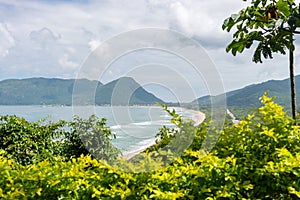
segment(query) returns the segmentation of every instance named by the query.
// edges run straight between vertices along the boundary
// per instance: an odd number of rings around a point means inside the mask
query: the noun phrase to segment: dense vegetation
[[[116,159],[120,152],[110,143],[114,136],[111,131],[106,125],[106,119],[101,119],[94,115],[85,120],[75,116],[73,122],[67,122],[62,120],[55,123],[42,120],[35,122],[29,122],[22,118],[15,116],[0,116],[0,149],[5,150],[3,155],[10,159],[13,159],[15,164],[26,165],[40,162],[46,159],[50,161],[58,157],[66,161],[81,155],[90,155],[96,158],[110,160]]]
[[[128,167],[132,172],[121,171],[115,164],[110,165],[105,161],[97,160],[88,155],[80,155],[75,153],[71,155],[64,155],[65,151],[60,151],[56,148],[65,148],[55,144],[59,140],[50,141],[48,135],[58,135],[65,123],[43,124],[39,122],[29,123],[20,118],[14,117],[2,117],[0,127],[1,140],[0,161],[0,198],[9,199],[293,199],[300,198],[300,127],[295,125],[294,120],[285,113],[282,107],[275,103],[271,97],[263,96],[261,100],[263,106],[254,111],[240,120],[239,124],[226,126],[221,132],[218,142],[210,153],[200,147],[207,136],[209,122],[205,122],[201,126],[194,128],[196,134],[189,148],[171,164],[159,169],[146,172],[132,173],[139,167],[159,168],[160,162],[150,162],[158,149],[153,147],[146,153],[133,158],[132,162],[120,161],[124,167]],[[172,133],[185,137],[182,131],[191,123],[182,120],[175,112],[168,111],[173,116],[172,120],[181,130],[171,130],[165,127],[158,133],[159,140],[157,145],[162,147],[167,145],[172,137],[176,137]],[[105,121],[97,120],[98,124],[93,128],[100,126],[102,131],[109,131],[105,125]],[[90,124],[86,121],[79,121],[79,124]],[[27,150],[28,158],[22,154]],[[63,145],[71,147],[68,142]],[[20,145],[26,147],[21,151]],[[169,151],[167,158],[172,156]],[[37,139],[35,135],[42,135]],[[147,159],[135,159],[143,157]],[[9,139],[10,143],[4,142]],[[69,139],[72,144],[76,144]]]

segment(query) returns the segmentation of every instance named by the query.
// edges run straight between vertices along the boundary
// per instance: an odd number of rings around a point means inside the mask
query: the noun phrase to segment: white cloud
[[[42,49],[43,48],[47,48],[47,46],[52,44],[58,40],[59,38],[60,40],[60,36],[57,36],[48,28],[45,27],[37,31],[31,31],[29,35],[31,41],[32,41],[40,45]]]
[[[179,25],[186,33],[191,34],[193,33],[190,26],[191,26],[190,17],[191,17],[190,12],[183,4],[179,2],[176,2],[172,4],[170,8],[171,8],[171,10],[174,14],[175,15],[175,19],[179,24]]]
[[[9,50],[14,46],[15,46],[15,40],[13,36],[9,30],[8,29],[6,24],[4,23],[0,23],[0,56],[4,57],[8,55],[9,54]]]
[[[175,1],[170,4],[170,8],[169,10],[172,16],[170,23],[172,27],[181,31],[198,40],[204,45],[209,48],[224,47],[224,44],[228,39],[231,36],[225,32],[221,29],[224,19],[231,15],[231,13],[237,12],[239,8],[240,9],[246,4],[241,1],[231,0],[227,0],[222,2],[218,1],[218,2],[210,0],[203,0],[199,1],[193,0],[188,0],[186,1]]]
[[[286,75],[287,68],[280,65],[288,58],[274,55],[274,62],[267,62],[262,65],[256,65],[251,62],[252,52],[247,50],[242,56],[233,57],[225,52],[225,47],[231,39],[231,33],[227,33],[221,30],[222,21],[248,4],[240,0],[228,0],[224,1],[216,0],[122,0],[93,0],[78,2],[66,1],[8,0],[0,0],[0,38],[0,80],[9,77],[21,78],[26,76],[75,77],[75,72],[79,70],[80,66],[92,51],[104,41],[120,33],[140,28],[156,27],[178,31],[196,40],[205,47],[218,68],[225,83],[227,89],[240,87],[247,84],[272,78],[279,78]],[[271,63],[273,67],[267,67]],[[300,60],[295,57],[296,61]]]
[[[96,40],[91,40],[90,42],[89,40],[89,44],[88,42],[90,49],[90,51],[94,51],[101,43],[100,41]]]
[[[76,49],[71,47],[69,47],[68,46],[67,51],[72,54],[76,53]]]
[[[79,64],[74,62],[70,60],[69,61],[69,56],[68,54],[64,54],[63,57],[58,60],[59,65],[65,69],[75,69],[80,66],[79,65]]]

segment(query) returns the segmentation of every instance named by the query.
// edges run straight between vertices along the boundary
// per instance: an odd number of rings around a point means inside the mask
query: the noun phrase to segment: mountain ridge
[[[72,105],[73,89],[76,81],[77,90],[76,97],[82,105],[86,105],[95,103],[97,105],[110,104],[112,103],[111,99],[115,91],[123,91],[113,97],[119,99],[121,101],[113,101],[117,105],[140,104],[154,104],[157,102],[164,103],[164,101],[158,98],[151,93],[147,91],[133,79],[129,77],[124,77],[110,82],[106,84],[103,84],[99,81],[83,79],[67,79],[55,78],[33,77],[35,78],[15,79],[8,79],[0,81],[0,105]],[[94,92],[94,99],[85,99],[86,95]],[[127,95],[126,102],[122,101],[126,95],[125,93],[129,93]],[[120,86],[116,90],[116,82]]]
[[[277,80],[269,80],[261,83],[253,84],[244,87],[239,89],[230,91],[226,93],[227,106],[235,106],[242,107],[246,106],[250,107],[254,106],[255,107],[261,106],[259,99],[266,91],[269,91],[269,96],[274,96],[276,97],[274,101],[285,107],[291,107],[290,92],[290,80],[288,77],[287,79]],[[193,104],[198,103],[199,105],[203,105],[207,106],[210,105],[212,96],[207,95],[197,99],[192,102]],[[300,78],[300,74],[295,77],[296,86],[300,86]],[[300,87],[296,88],[296,94],[300,95]],[[300,107],[300,100],[298,104]]]

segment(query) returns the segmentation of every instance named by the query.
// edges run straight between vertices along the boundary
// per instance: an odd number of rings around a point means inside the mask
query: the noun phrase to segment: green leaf
[[[294,14],[289,18],[288,22],[290,26],[296,28],[296,27],[300,27],[300,15],[296,13]]]
[[[284,14],[286,17],[290,15],[291,13],[288,2],[283,0],[279,0],[276,5],[276,6],[280,12]]]
[[[230,17],[226,19],[225,19],[223,24],[222,27],[223,30],[227,30],[229,32],[231,29],[235,24],[234,20]]]
[[[232,14],[231,17],[233,20],[234,21],[236,21],[240,16],[240,14]]]
[[[241,51],[242,53],[246,45],[246,41],[244,40],[235,40],[233,41],[227,46],[226,51],[227,52],[231,51],[234,56],[235,56],[237,52],[241,53]]]
[[[299,199],[300,197],[300,192],[296,190],[296,189],[292,187],[288,187],[289,194],[290,193],[296,195]]]
[[[265,10],[259,10],[257,11],[258,10],[254,11],[254,13],[256,16],[260,16],[261,17],[265,16]]]

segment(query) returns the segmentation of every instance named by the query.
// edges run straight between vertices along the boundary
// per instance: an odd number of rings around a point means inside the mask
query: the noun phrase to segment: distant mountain
[[[134,79],[126,77],[125,77],[118,79],[97,88],[96,96],[96,100],[97,104],[113,104],[117,105],[140,104],[153,104],[158,103],[156,102],[165,103],[163,101],[152,94],[148,92],[135,81]]]
[[[261,105],[259,99],[263,95],[265,91],[269,90],[269,96],[276,96],[275,101],[281,105],[285,107],[290,107],[291,103],[290,94],[290,79],[286,79],[284,80],[272,80],[258,84],[250,85],[241,89],[236,90],[226,93],[227,103],[228,106],[254,106],[256,107]],[[197,102],[201,105],[209,105],[211,100],[211,96],[204,96],[194,101],[193,103]],[[300,98],[300,77],[300,76],[295,76],[296,88],[297,86],[296,92]],[[300,105],[300,100],[299,98],[298,104]]]
[[[56,105],[54,104],[63,105],[72,105],[72,98],[75,79],[40,78],[30,78],[28,79],[12,79],[0,81],[0,105]],[[97,81],[92,81],[84,79],[76,80],[77,91],[76,96],[82,105],[88,104],[95,101],[96,105],[111,104],[112,102],[119,105],[138,104],[154,104],[157,102],[165,103],[163,101],[147,91],[131,78],[127,77],[124,77],[104,85]],[[86,99],[87,94],[90,94],[95,93],[94,99]],[[96,87],[96,93],[94,92]]]

